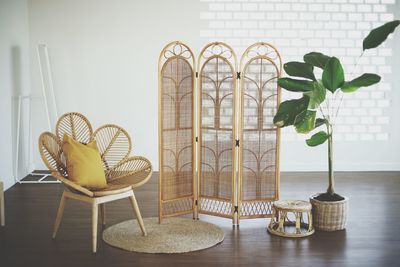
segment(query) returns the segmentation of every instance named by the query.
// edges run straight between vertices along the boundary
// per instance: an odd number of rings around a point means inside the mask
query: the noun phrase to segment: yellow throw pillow
[[[78,142],[66,134],[64,134],[63,139],[63,151],[66,158],[68,177],[70,180],[81,186],[85,187],[89,189],[104,189],[107,185],[105,174],[103,169],[101,157],[95,140],[86,145]]]

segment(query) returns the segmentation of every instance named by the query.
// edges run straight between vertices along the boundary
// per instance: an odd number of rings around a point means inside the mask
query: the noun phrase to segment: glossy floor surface
[[[30,184],[16,185],[5,192],[6,210],[6,227],[0,227],[0,267],[29,266],[75,267],[84,266],[164,266],[314,266],[399,266],[400,246],[400,172],[340,172],[336,174],[336,191],[350,197],[350,215],[347,230],[337,232],[316,232],[313,236],[302,239],[288,239],[272,236],[266,232],[267,219],[251,220],[243,220],[239,229],[232,229],[230,220],[201,215],[201,219],[215,223],[224,229],[226,236],[222,244],[202,251],[173,255],[132,253],[111,247],[99,239],[97,254],[91,253],[91,239],[90,206],[70,200],[67,205],[57,239],[51,240],[52,228],[62,190],[62,185],[34,185]],[[326,186],[326,173],[281,173],[281,199],[307,199],[310,194],[323,191]],[[157,177],[155,173],[150,182],[135,191],[143,217],[157,216]],[[107,226],[132,218],[132,211],[128,200],[122,200],[107,205]]]

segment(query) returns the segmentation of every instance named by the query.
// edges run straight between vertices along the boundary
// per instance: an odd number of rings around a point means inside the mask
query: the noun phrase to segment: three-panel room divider
[[[164,47],[159,58],[159,221],[167,217],[193,213],[193,218],[198,218],[198,214],[208,214],[232,219],[233,224],[239,224],[240,219],[272,217],[272,202],[279,198],[279,162],[280,130],[273,123],[273,117],[280,102],[281,93],[277,81],[281,74],[282,66],[280,54],[274,46],[263,42],[253,44],[244,51],[239,63],[233,49],[225,43],[215,42],[206,45],[196,59],[191,49],[184,43],[175,40]]]

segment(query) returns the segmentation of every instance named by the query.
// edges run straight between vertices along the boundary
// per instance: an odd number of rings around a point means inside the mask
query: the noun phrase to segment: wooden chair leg
[[[105,226],[106,224],[106,214],[105,203],[101,204],[100,205],[100,210],[102,221],[102,225]]]
[[[98,216],[98,204],[95,202],[93,202],[92,205],[92,247],[93,253],[96,253],[97,249],[97,234]]]
[[[52,238],[55,239],[61,222],[65,206],[67,198],[65,195],[65,193],[64,192],[61,198],[57,214],[54,226]]]
[[[136,217],[140,227],[144,237],[145,236],[147,235],[144,225],[143,221],[138,205],[135,197],[134,194],[133,195],[129,197],[133,208],[136,215]]]
[[[0,224],[1,226],[5,226],[5,210],[4,205],[5,207],[4,200],[4,191],[3,182],[0,181]]]

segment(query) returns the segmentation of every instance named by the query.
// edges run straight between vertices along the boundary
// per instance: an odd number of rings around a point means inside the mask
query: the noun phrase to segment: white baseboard
[[[400,162],[384,163],[380,163],[378,162],[374,163],[353,162],[349,163],[334,163],[334,170],[337,171],[400,171]],[[281,168],[279,169],[283,172],[310,171],[312,172],[317,171],[327,171],[327,163],[305,163],[281,163]]]

